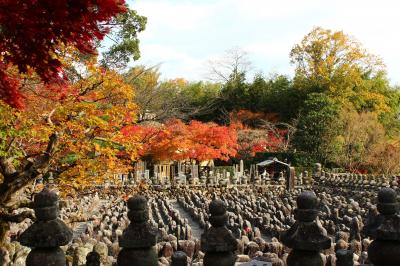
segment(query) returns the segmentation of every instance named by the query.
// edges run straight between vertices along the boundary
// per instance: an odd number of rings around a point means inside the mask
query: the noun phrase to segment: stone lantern
[[[205,252],[204,261],[204,266],[233,266],[236,260],[236,256],[234,253],[238,247],[238,243],[234,236],[229,231],[226,226],[228,220],[228,216],[224,202],[220,200],[214,200],[209,204],[209,209],[210,215],[209,220],[211,224],[210,228],[205,230],[201,237],[201,249]]]
[[[321,225],[318,220],[318,200],[314,192],[310,191],[303,191],[297,198],[297,209],[295,209],[294,213],[296,221],[294,225],[282,235],[282,242],[288,247],[292,249],[287,259],[288,266],[323,266],[324,264],[320,252],[325,249],[329,249],[331,246],[331,240],[327,235],[326,230]]]
[[[129,226],[124,230],[123,234],[119,239],[119,246],[123,248],[118,255],[117,262],[119,266],[127,266],[131,265],[140,266],[158,266],[158,258],[156,248],[155,246],[157,242],[157,228],[153,226],[149,223],[149,214],[147,200],[142,196],[133,196],[128,201],[128,217],[131,222]]]
[[[67,227],[63,221],[58,218],[59,213],[58,198],[57,194],[51,191],[47,188],[44,188],[41,192],[36,195],[34,199],[34,209],[36,217],[36,221],[20,236],[19,241],[22,245],[32,248],[26,260],[26,266],[66,266],[66,258],[64,253],[60,247],[69,243],[72,239],[73,233],[71,229]]]
[[[375,240],[369,245],[368,251],[369,259],[375,266],[381,266],[400,265],[400,215],[398,214],[399,206],[396,193],[392,188],[382,188],[378,194],[378,201],[377,208],[380,214],[373,222],[366,225],[366,231],[368,235]]]

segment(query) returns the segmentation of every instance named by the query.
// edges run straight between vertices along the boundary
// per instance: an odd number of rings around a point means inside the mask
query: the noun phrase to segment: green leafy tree
[[[205,122],[214,121],[216,120],[215,111],[218,107],[217,98],[218,100],[221,89],[221,84],[217,83],[199,81],[201,82],[190,82],[181,88],[180,95],[181,99],[187,103],[188,105],[185,111],[187,115],[187,119],[197,120]]]
[[[246,102],[248,89],[248,85],[245,79],[245,72],[237,73],[233,72],[230,79],[223,85],[218,101],[217,100],[218,107],[216,111],[217,121],[218,122],[226,124],[229,124],[230,122],[229,114],[233,111],[238,111],[244,107]]]
[[[157,66],[151,67],[137,66],[132,68],[124,75],[126,82],[136,89],[135,100],[139,108],[138,122],[152,121],[163,122],[173,118],[178,118],[187,121],[193,119],[203,118],[203,120],[214,111],[214,104],[220,90],[220,84],[201,82],[194,83],[182,79],[177,79],[162,81],[159,79],[161,74]]]
[[[291,80],[287,76],[279,75],[275,75],[268,79],[266,85],[267,85],[266,94],[263,101],[262,105],[264,106],[264,112],[268,112],[277,113],[282,120],[288,122],[292,120],[298,116],[299,111],[300,107],[304,100],[304,94],[298,91],[293,89],[293,85]]]
[[[247,106],[243,107],[243,109],[245,109],[249,110],[253,112],[259,112],[265,109],[265,102],[267,97],[269,86],[268,88],[268,84],[266,80],[261,74],[257,74],[254,78],[252,83],[249,84],[247,90],[247,97],[245,105]]]
[[[384,64],[379,58],[369,53],[353,38],[340,31],[333,31],[317,27],[307,34],[299,44],[295,45],[290,54],[291,60],[296,67],[293,83],[294,90],[299,92],[301,111],[299,118],[299,128],[295,140],[297,148],[310,154],[312,158],[324,161],[330,161],[352,170],[366,165],[366,155],[376,143],[376,139],[386,138],[386,140],[397,137],[399,130],[399,91],[391,87],[387,78]],[[364,124],[360,125],[357,129],[353,127],[356,119],[361,119]],[[334,118],[339,112],[343,115]]]
[[[305,152],[310,158],[312,160],[318,161],[326,163],[329,158],[329,153],[331,150],[331,140],[334,139],[337,133],[335,126],[335,120],[338,114],[339,108],[335,102],[324,94],[320,93],[310,93],[307,97],[302,107],[294,139],[294,146],[297,150]]]
[[[102,55],[101,64],[106,67],[115,68],[125,68],[131,59],[138,60],[140,57],[139,43],[138,34],[146,29],[147,18],[138,14],[135,10],[129,9],[126,12],[115,16],[110,23],[113,28],[112,32],[106,37],[113,42]]]

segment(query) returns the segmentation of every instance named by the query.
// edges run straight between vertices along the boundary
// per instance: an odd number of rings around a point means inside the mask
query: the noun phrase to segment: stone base
[[[324,262],[321,255],[318,251],[310,251],[296,250],[292,250],[289,255],[287,259],[287,265],[290,266],[324,266]]]
[[[138,266],[157,266],[158,264],[158,255],[154,246],[150,248],[142,249],[132,249],[124,248],[119,252],[117,260],[117,265],[120,266],[129,266],[133,265]]]
[[[206,252],[206,253],[203,260],[203,265],[206,266],[235,266],[236,256],[233,252]]]
[[[54,248],[46,249],[39,248],[36,248],[31,251],[27,257],[26,262],[26,266],[50,265],[55,266],[65,266],[66,264],[66,258],[64,253],[62,249],[58,247]]]
[[[368,255],[369,259],[373,264],[375,266],[396,266],[400,265],[400,252],[399,254],[400,246],[400,241],[390,241],[374,240],[369,246],[368,251]]]

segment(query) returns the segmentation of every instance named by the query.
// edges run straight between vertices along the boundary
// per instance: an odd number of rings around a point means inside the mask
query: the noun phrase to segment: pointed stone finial
[[[178,251],[174,253],[171,258],[171,266],[187,266],[188,264],[188,259],[186,253],[182,251]]]
[[[19,241],[22,245],[32,248],[26,260],[26,266],[32,266],[47,265],[62,266],[66,265],[66,260],[64,252],[59,247],[69,243],[73,235],[72,230],[66,226],[64,222],[58,219],[59,212],[58,207],[58,195],[47,188],[44,188],[41,192],[36,195],[34,199],[34,207],[35,215],[37,220],[20,236]]]
[[[123,234],[119,239],[119,245],[122,249],[119,254],[117,260],[117,265],[122,266],[134,265],[141,266],[154,266],[158,265],[158,260],[156,248],[155,246],[157,242],[157,228],[154,227],[148,222],[149,218],[149,212],[146,198],[142,196],[137,195],[128,199],[128,217],[131,222],[129,226],[124,230]]]
[[[329,249],[331,246],[331,239],[326,234],[326,230],[321,225],[317,219],[319,213],[317,209],[318,204],[318,200],[314,192],[310,191],[303,191],[297,198],[297,209],[295,209],[294,214],[296,222],[289,230],[283,233],[282,238],[282,242],[292,250],[287,259],[288,266],[323,266],[323,261],[320,252],[325,249]]]
[[[210,217],[209,218],[209,222],[211,223],[211,227],[204,232],[201,237],[201,248],[204,253],[205,251],[204,262],[203,260],[204,266],[233,266],[236,260],[236,256],[234,253],[238,247],[238,242],[234,237],[229,231],[226,226],[228,219],[228,215],[226,211],[226,207],[223,201],[216,199],[210,203],[209,208]]]
[[[351,250],[341,249],[340,249],[336,251],[336,266],[354,266],[353,253]]]
[[[100,260],[100,255],[95,251],[91,251],[93,252],[88,253],[86,257],[86,266],[99,266],[101,265]]]

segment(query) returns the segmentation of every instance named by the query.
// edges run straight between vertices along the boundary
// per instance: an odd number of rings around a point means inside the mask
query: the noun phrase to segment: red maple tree
[[[59,57],[60,47],[74,46],[82,54],[96,54],[96,41],[101,40],[108,32],[110,28],[108,24],[115,15],[126,12],[127,8],[124,0],[81,0],[77,1],[71,0],[1,0],[0,5],[0,49],[1,53],[0,58],[0,97],[12,106],[20,108],[24,105],[21,100],[22,95],[19,90],[20,84],[13,68],[15,65],[20,73],[36,72],[41,79],[46,82],[61,81],[65,78],[62,69],[63,65]]]
[[[204,160],[215,159],[227,160],[231,157],[235,156],[237,152],[237,139],[235,127],[220,126],[213,123],[204,123],[197,121],[191,121],[188,125],[178,119],[173,119],[168,121],[163,125],[159,127],[149,126],[143,126],[137,125],[123,128],[122,133],[129,138],[142,144],[139,153],[142,156],[150,156],[154,159],[159,160],[179,160],[192,159],[200,161]]]
[[[190,159],[195,159],[200,161],[204,160],[215,159],[228,160],[236,155],[238,146],[236,130],[234,126],[222,126],[212,123],[204,123],[197,121],[192,121],[188,126],[188,130],[190,135],[191,143],[187,152]]]
[[[279,120],[278,115],[274,113],[252,112],[248,110],[240,110],[237,112],[230,113],[231,120],[237,131],[238,139],[238,157],[243,159],[252,157],[259,152],[272,152],[281,150],[284,143],[287,130],[277,128],[273,123]]]

